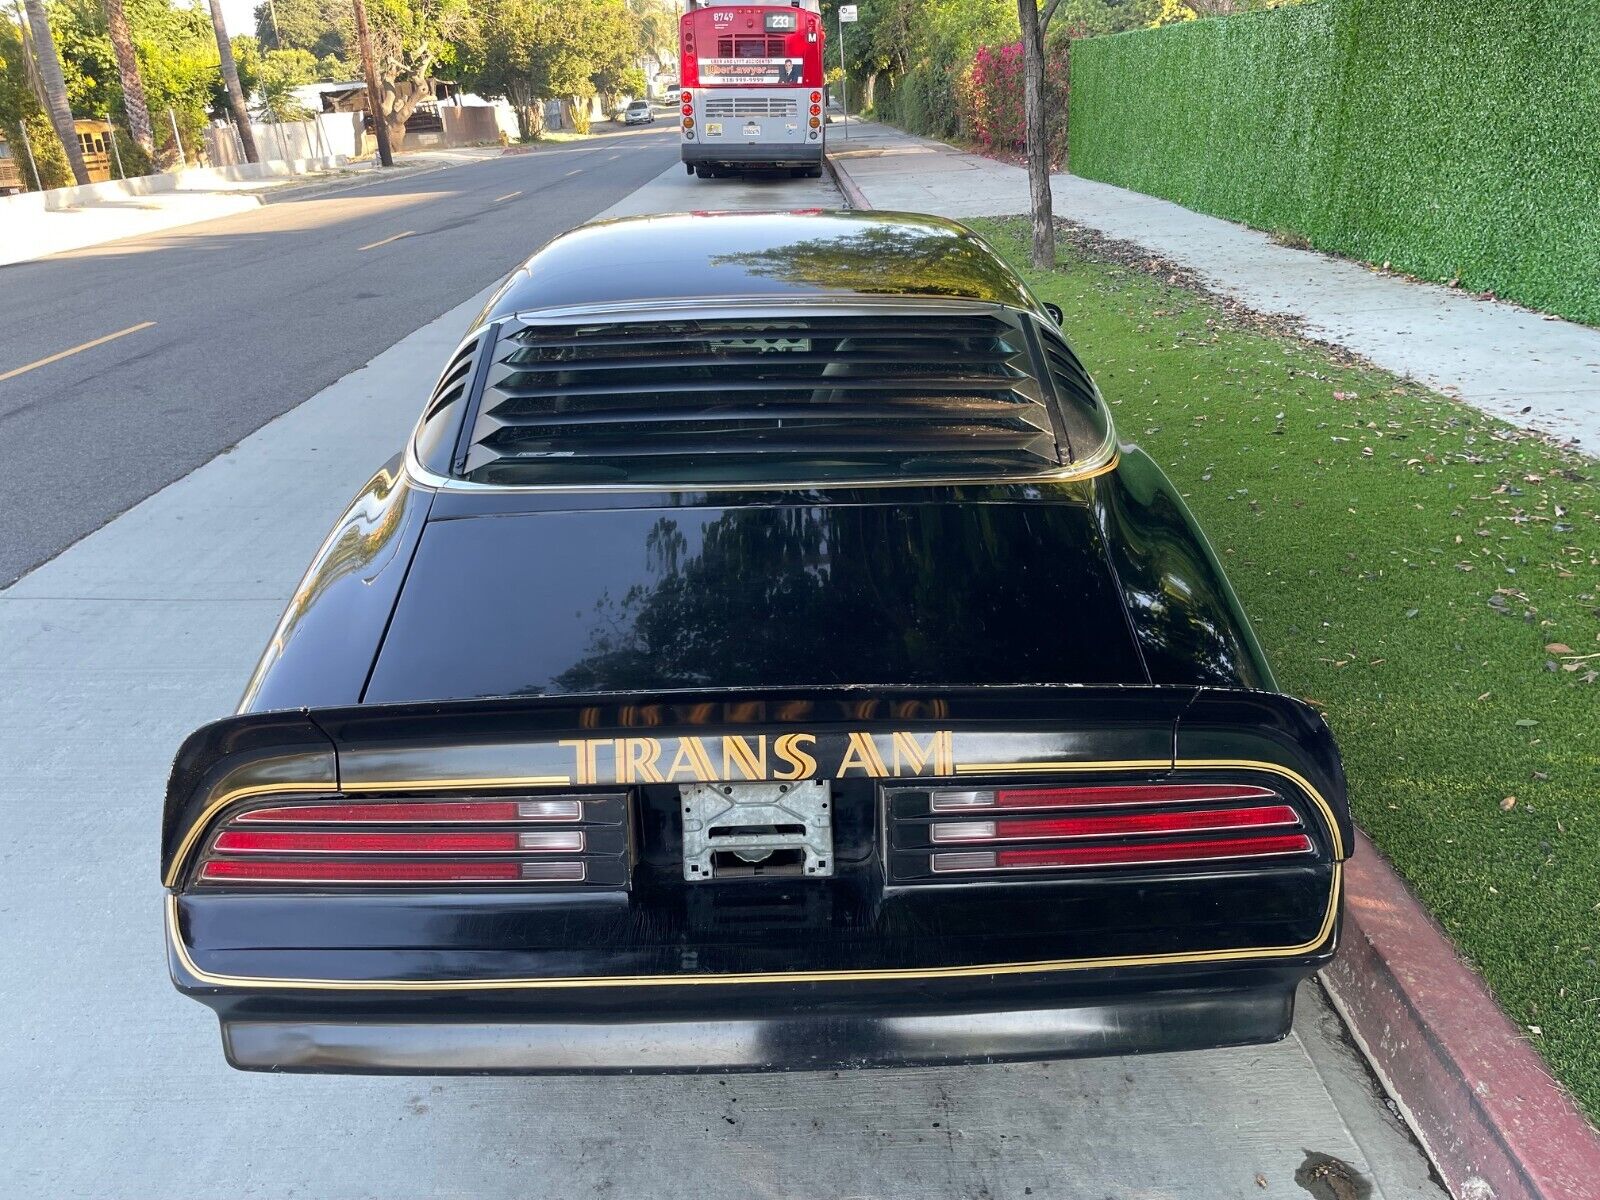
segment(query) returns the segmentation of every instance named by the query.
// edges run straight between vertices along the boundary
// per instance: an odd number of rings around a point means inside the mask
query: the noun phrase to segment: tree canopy
[[[476,16],[458,40],[456,61],[462,85],[488,98],[503,98],[515,108],[523,138],[540,134],[543,101],[557,98],[569,100],[580,110],[591,97],[643,92],[645,81],[638,64],[642,51],[640,15],[621,0],[486,0],[476,6]]]

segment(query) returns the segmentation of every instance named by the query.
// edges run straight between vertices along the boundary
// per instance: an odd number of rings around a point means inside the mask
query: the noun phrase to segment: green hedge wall
[[[1074,42],[1072,58],[1070,169],[1076,174],[1164,197],[1194,209],[1266,229],[1300,232],[1315,246],[1438,280],[1450,280],[1585,322],[1600,324],[1600,0],[1321,0],[1313,3]]]

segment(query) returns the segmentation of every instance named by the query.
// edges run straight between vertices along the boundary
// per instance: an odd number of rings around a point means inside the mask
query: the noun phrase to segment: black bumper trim
[[[778,147],[772,145],[756,146],[708,144],[685,142],[681,144],[682,161],[688,165],[805,166],[820,166],[823,160],[823,147],[820,139],[814,143],[799,143]]]
[[[1243,990],[1160,993],[1081,1007],[935,1015],[597,1023],[222,1021],[222,1035],[229,1064],[246,1070],[383,1074],[497,1074],[672,1073],[837,1069],[1032,1060],[1186,1050],[1270,1042],[1287,1035],[1293,1014],[1294,984],[1286,983]]]

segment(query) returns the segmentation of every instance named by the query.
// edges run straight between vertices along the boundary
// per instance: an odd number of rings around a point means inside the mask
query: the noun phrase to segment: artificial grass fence
[[[1113,408],[1121,438],[1144,446],[1183,492],[1227,570],[1284,689],[1322,709],[1342,745],[1355,815],[1492,986],[1500,1001],[1592,1117],[1600,1115],[1600,485],[1600,467],[1383,371],[1342,364],[1331,352],[1296,339],[1248,329],[1196,294],[1068,249],[1056,272],[1029,271],[1026,222],[975,222],[1040,294],[1063,307],[1065,330]]]
[[[1300,233],[1316,247],[1511,299],[1578,320],[1600,322],[1600,0],[1318,0],[1299,5],[1073,42],[1071,63],[1070,168],[1074,173],[1172,200],[1187,207],[1270,230]]]

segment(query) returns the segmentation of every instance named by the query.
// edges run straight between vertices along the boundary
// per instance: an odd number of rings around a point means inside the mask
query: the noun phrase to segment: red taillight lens
[[[551,863],[418,861],[366,861],[344,862],[316,861],[240,861],[219,860],[206,862],[200,878],[209,882],[384,884],[448,883],[581,882],[586,878],[584,862]]]
[[[576,822],[582,817],[582,803],[577,800],[532,800],[528,801],[405,802],[357,804],[297,805],[252,810],[234,819],[236,824],[288,822],[305,824],[354,823],[485,823]]]
[[[312,833],[224,831],[214,843],[219,853],[238,854],[280,853],[385,853],[392,854],[515,853],[522,850],[553,851],[582,851],[585,842],[582,830],[525,832],[505,831],[430,833],[396,832],[320,832]]]
[[[1125,845],[1023,849],[933,854],[930,866],[938,873],[1019,869],[1078,868],[1102,866],[1159,864],[1308,854],[1314,849],[1308,836],[1297,834],[1244,838],[1149,842]]]
[[[891,789],[889,796],[889,876],[898,883],[930,882],[953,873],[992,873],[1191,863],[1316,854],[1315,830],[1293,795],[1259,784],[1214,780],[1180,782],[1170,778],[1159,782],[1114,782],[970,789],[933,787]]]
[[[971,791],[935,791],[930,804],[934,812],[964,812],[998,808],[1009,809],[1080,807],[1105,807],[1215,801],[1234,801],[1278,799],[1277,792],[1255,785],[1225,784],[1166,784],[1017,788]]]
[[[810,113],[814,116],[820,114],[821,110],[819,105],[812,105],[810,108]]]
[[[680,92],[680,99],[683,104],[688,105],[692,100],[692,93],[686,90]]]
[[[814,104],[820,103],[822,96],[821,92],[815,90],[810,93],[809,99]]]
[[[217,884],[514,884],[543,883],[627,887],[631,850],[625,794],[556,798],[496,798],[299,802],[249,810],[232,817],[211,840],[196,881]]]
[[[931,840],[935,843],[989,841],[1073,839],[1105,836],[1125,836],[1194,831],[1224,830],[1298,824],[1298,817],[1294,809],[1286,804],[1260,807],[1041,819],[942,823],[931,827]]]

